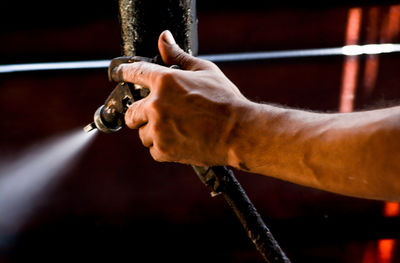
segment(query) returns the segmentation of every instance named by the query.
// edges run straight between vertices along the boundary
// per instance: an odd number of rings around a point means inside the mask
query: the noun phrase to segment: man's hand
[[[365,198],[400,201],[400,106],[378,110],[341,114],[317,113],[284,108],[250,102],[239,91],[214,64],[191,56],[183,52],[175,43],[170,33],[166,31],[161,34],[158,45],[162,58],[166,65],[178,65],[182,70],[175,69],[145,62],[136,62],[132,64],[120,64],[113,73],[113,80],[135,83],[150,88],[150,96],[133,104],[126,113],[125,121],[130,128],[139,129],[139,135],[144,145],[150,148],[151,154],[156,161],[170,161],[204,166],[227,165],[255,173],[267,175],[295,183],[337,193]]]
[[[167,66],[178,65],[181,69],[175,69],[145,62],[137,62],[129,64],[122,64],[113,70],[112,76],[115,81],[121,81],[133,83],[146,87],[150,89],[150,96],[134,103],[128,110],[125,116],[126,125],[133,129],[139,129],[139,136],[144,146],[149,147],[152,157],[157,161],[168,161],[199,165],[222,165],[227,164],[227,156],[229,149],[230,134],[243,110],[250,102],[244,97],[233,83],[227,79],[217,66],[210,62],[193,57],[179,48],[169,31],[164,31],[159,38],[158,45],[162,59]]]

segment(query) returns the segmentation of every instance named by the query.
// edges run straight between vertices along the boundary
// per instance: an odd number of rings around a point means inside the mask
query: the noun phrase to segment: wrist
[[[246,170],[251,170],[247,155],[248,156],[254,150],[254,144],[256,144],[254,133],[257,133],[258,125],[256,120],[260,114],[261,108],[262,105],[250,101],[238,105],[234,108],[233,112],[234,120],[234,124],[229,134],[227,145],[228,145],[227,154],[227,161],[228,165],[239,169]]]
[[[227,164],[238,169],[256,172],[257,168],[266,164],[266,160],[273,159],[274,152],[274,148],[281,143],[280,138],[281,133],[280,128],[288,117],[288,112],[286,109],[275,107],[269,105],[256,103],[250,101],[235,108],[235,122],[229,135],[227,154]]]

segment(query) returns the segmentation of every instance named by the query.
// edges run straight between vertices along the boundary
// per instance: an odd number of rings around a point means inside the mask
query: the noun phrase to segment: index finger
[[[151,90],[157,80],[159,76],[171,69],[152,63],[140,61],[141,62],[137,62],[126,64],[122,64],[115,68],[112,72],[112,80],[119,82],[128,82],[140,85],[148,88]]]
[[[142,61],[150,62],[154,62],[154,59],[149,58],[145,57],[137,56],[120,56],[122,57],[117,57],[112,59],[108,68],[108,76],[110,81],[112,81],[112,70],[121,64],[126,63],[130,63]]]

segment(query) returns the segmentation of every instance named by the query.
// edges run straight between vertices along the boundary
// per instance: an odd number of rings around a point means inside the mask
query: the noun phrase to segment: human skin
[[[157,161],[166,162],[176,162],[203,166],[226,165],[250,172],[270,176],[294,183],[345,195],[371,199],[400,201],[400,106],[376,110],[350,113],[318,113],[284,108],[252,102],[244,97],[239,90],[213,63],[190,56],[178,47],[169,31],[164,31],[160,36],[158,43],[161,56],[166,65],[178,65],[180,70],[144,62],[137,62],[130,64],[122,64],[113,70],[113,80],[138,84],[150,89],[150,95],[132,105],[125,114],[125,121],[128,127],[139,130],[139,135],[144,146],[149,147],[151,156]]]

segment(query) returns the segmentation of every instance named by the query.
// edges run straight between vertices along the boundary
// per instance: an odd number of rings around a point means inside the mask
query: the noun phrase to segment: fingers
[[[171,159],[161,151],[157,145],[153,145],[155,146],[151,146],[149,150],[150,150],[150,153],[153,159],[158,162],[167,162],[171,161]]]
[[[162,77],[164,73],[166,73],[172,69],[170,69],[156,64],[145,62],[137,62],[133,63],[127,64],[122,64],[115,68],[112,72],[112,79],[117,82],[128,82],[136,84],[147,87],[151,90],[151,89],[160,77]]]
[[[145,109],[144,104],[145,104],[147,100],[146,99],[142,99],[142,100],[136,102],[130,106],[125,114],[125,123],[129,128],[133,129],[137,129],[147,124],[148,120]]]
[[[151,130],[150,125],[145,125],[140,128],[139,129],[139,136],[141,140],[143,145],[148,148],[153,146],[153,137],[151,133]]]
[[[163,162],[168,161],[167,156],[168,155],[163,154],[163,153],[158,146],[154,144],[154,129],[150,123],[149,124],[143,119],[147,119],[138,115],[138,118],[141,118],[141,121],[137,120],[134,125],[132,121],[131,123],[132,118],[136,118],[135,117],[134,113],[136,109],[131,106],[129,109],[129,115],[130,116],[126,117],[126,122],[129,122],[129,127],[132,128],[138,127],[139,129],[138,131],[140,140],[145,147],[149,148],[150,152],[151,156],[152,154],[153,159],[159,162]],[[138,125],[142,125],[139,128]]]
[[[145,104],[146,100],[144,99],[134,103],[134,104],[129,107],[125,115],[125,122],[128,127],[132,129],[139,129],[139,136],[142,142],[145,147],[153,147],[153,138],[152,133],[151,124],[148,124],[148,118],[146,114],[145,108]]]
[[[194,71],[201,70],[209,68],[211,63],[209,62],[192,56],[183,51],[176,43],[170,31],[166,30],[166,31],[162,32],[160,36],[158,41],[158,45],[161,56],[163,60],[166,65],[179,65],[180,68],[184,70],[190,70]]]
[[[123,56],[121,57],[117,57],[113,59],[112,60],[108,68],[108,75],[109,81],[112,81],[112,75],[114,68],[124,63],[130,63],[142,61],[151,62],[154,60],[146,57],[134,56]]]
[[[170,73],[173,69],[165,67],[145,61],[141,61],[135,62],[135,58],[142,60],[140,57],[123,57],[114,59],[114,64],[110,65],[111,74],[109,73],[113,81],[120,82],[128,82],[147,87],[151,90],[151,89],[160,77],[162,77],[164,73]],[[192,56],[183,51],[176,43],[170,31],[166,30],[159,37],[158,45],[161,56],[165,64],[170,66],[173,65],[178,65],[180,69],[196,71],[213,68],[213,63]],[[135,63],[124,63],[126,59],[127,62],[133,62]],[[115,63],[116,67],[112,67]]]
[[[129,107],[125,115],[125,122],[128,127],[132,129],[138,129],[139,136],[142,143],[145,147],[148,147],[153,158],[155,160],[160,162],[167,161],[167,156],[160,150],[159,146],[155,142],[155,135],[153,123],[149,123],[144,108],[146,99],[144,99],[134,103],[133,105]]]

